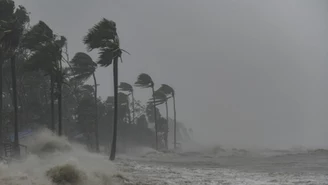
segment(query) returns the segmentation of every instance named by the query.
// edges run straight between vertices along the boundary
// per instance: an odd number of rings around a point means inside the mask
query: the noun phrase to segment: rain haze
[[[283,148],[296,146],[319,147],[326,146],[328,131],[327,117],[328,105],[327,99],[328,19],[328,3],[322,0],[280,0],[272,1],[250,0],[246,1],[224,0],[220,1],[214,0],[201,1],[197,0],[164,0],[93,0],[17,0],[16,3],[24,5],[31,14],[32,25],[41,19],[49,24],[55,32],[67,37],[70,54],[87,51],[81,40],[88,29],[103,17],[113,20],[117,23],[122,47],[132,54],[123,56],[123,62],[120,66],[119,81],[134,83],[138,74],[144,72],[151,75],[157,88],[163,83],[169,84],[176,89],[178,119],[194,131],[194,140],[204,144],[219,144],[239,146],[254,146]],[[112,69],[102,68],[96,72],[99,84],[99,94],[103,97],[113,94],[112,83]],[[149,90],[138,90],[135,95],[140,99],[146,99],[150,94]],[[97,53],[92,53],[92,58],[97,59]]]
[[[328,179],[328,79],[328,1],[322,0],[134,0],[0,0],[0,139],[0,185],[24,184],[45,185],[201,185],[233,184],[238,185],[268,184],[273,185],[327,185]]]

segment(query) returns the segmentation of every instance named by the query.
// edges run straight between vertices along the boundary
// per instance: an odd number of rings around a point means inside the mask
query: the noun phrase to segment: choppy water
[[[109,161],[106,155],[93,154],[87,151],[81,146],[69,143],[65,138],[59,138],[46,131],[39,133],[31,140],[26,143],[32,153],[25,160],[18,162],[14,162],[8,165],[4,164],[0,164],[0,185],[51,185],[55,184],[46,175],[46,171],[54,167],[69,164],[75,166],[75,168],[84,174],[83,181],[70,185],[181,185],[215,185],[219,184],[226,185],[328,185],[328,152],[324,151],[295,153],[291,152],[277,152],[269,151],[269,154],[249,153],[241,150],[236,153],[236,151],[222,153],[204,151],[200,152],[168,153],[157,152],[151,149],[142,150],[141,152],[134,151],[132,155],[119,155],[117,160],[113,163]],[[48,150],[53,147],[57,150],[56,151]]]
[[[157,154],[147,155],[141,158],[133,158],[123,157],[118,163],[120,170],[126,172],[132,178],[134,182],[140,182],[140,184],[157,184],[161,185],[168,184],[212,185],[221,184],[230,185],[255,185],[259,184],[264,185],[328,185],[328,153],[304,153],[300,154],[283,154],[267,156],[260,155],[254,156],[213,156],[194,153],[180,154]]]

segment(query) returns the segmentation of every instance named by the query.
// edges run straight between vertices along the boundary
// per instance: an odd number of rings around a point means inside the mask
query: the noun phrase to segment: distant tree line
[[[121,48],[115,22],[104,19],[94,25],[87,33],[83,40],[87,48],[86,52],[78,52],[70,59],[69,54],[67,40],[64,36],[57,35],[45,22],[41,21],[31,26],[28,11],[22,6],[16,6],[13,0],[0,0],[0,91],[2,95],[0,99],[0,143],[9,142],[9,133],[14,132],[14,146],[16,155],[20,154],[18,131],[35,126],[42,126],[47,127],[60,136],[65,135],[71,138],[82,134],[88,147],[96,152],[100,151],[100,145],[106,146],[111,140],[111,150],[110,159],[115,160],[116,144],[119,144],[118,149],[130,145],[137,145],[150,146],[158,149],[168,149],[168,99],[173,98],[174,122],[174,147],[176,147],[176,123],[175,92],[173,88],[165,84],[161,85],[159,89],[155,90],[155,83],[149,75],[144,73],[140,74],[133,85],[126,82],[119,82],[118,75],[118,66],[123,54],[130,54]],[[98,66],[105,67],[113,66],[114,96],[109,96],[104,100],[99,97],[97,91],[97,79],[95,74]],[[141,88],[150,88],[152,95],[147,103],[135,99],[134,94],[135,90],[134,86]],[[96,49],[99,53],[99,58],[95,61],[86,53]],[[165,105],[166,114],[162,116],[157,106]],[[93,85],[85,84],[91,77],[93,81]],[[154,123],[155,129],[150,128],[148,123]]]

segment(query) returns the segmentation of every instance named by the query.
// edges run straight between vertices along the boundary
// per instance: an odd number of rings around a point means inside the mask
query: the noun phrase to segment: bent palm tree
[[[152,79],[148,74],[143,73],[139,75],[136,82],[135,81],[135,86],[142,88],[151,88],[152,90],[153,103],[154,115],[155,130],[156,150],[158,150],[158,131],[156,107],[156,101],[154,96],[155,92],[154,87],[154,83]]]
[[[130,93],[127,95],[130,95],[131,93],[132,99],[132,122],[135,123],[135,110],[134,93],[132,85],[129,85],[131,84],[125,82],[121,82],[119,86],[119,90],[122,91]]]
[[[26,10],[23,6],[19,6],[16,10],[15,5],[12,0],[0,0],[0,7],[1,12],[0,19],[1,24],[0,25],[0,80],[0,93],[1,97],[0,106],[1,106],[0,111],[0,133],[1,131],[0,138],[1,136],[0,142],[2,142],[2,66],[3,62],[6,58],[10,58],[11,63],[12,81],[13,98],[14,112],[14,148],[15,154],[18,158],[20,154],[18,132],[18,108],[17,99],[16,76],[16,68],[15,61],[17,49],[19,48],[20,41],[23,34],[25,24],[29,21],[29,17]]]
[[[102,19],[102,20],[92,27],[84,38],[84,44],[86,44],[89,51],[91,51],[94,49],[100,49],[98,64],[103,67],[107,67],[113,63],[114,97],[114,115],[113,136],[112,143],[111,147],[110,160],[114,160],[116,151],[117,130],[118,114],[118,60],[121,59],[122,53],[124,50],[121,49],[120,46],[119,38],[117,33],[116,24],[114,21],[110,21],[106,19]]]
[[[165,129],[166,127],[167,129],[164,130],[164,134],[165,146],[167,150],[168,148],[168,121],[169,120],[168,113],[168,102],[167,102],[170,97],[169,97],[163,92],[159,90],[155,91],[155,92],[154,96],[156,100],[156,105],[160,105],[165,103],[166,111],[166,125]]]
[[[162,91],[167,96],[172,96],[173,100],[174,117],[174,149],[176,149],[176,131],[177,127],[176,120],[176,114],[175,97],[175,92],[173,88],[166,84],[162,84],[158,91]]]
[[[94,99],[96,116],[95,117],[95,129],[96,147],[96,151],[99,152],[99,144],[98,123],[98,114],[97,93],[97,82],[96,78],[95,73],[97,66],[97,65],[88,54],[82,52],[78,52],[78,54],[77,52],[71,61],[70,60],[73,79],[75,79],[84,82],[90,78],[92,75],[94,82]]]
[[[22,43],[23,47],[30,51],[31,55],[30,56],[25,64],[26,70],[34,71],[38,71],[40,70],[45,72],[45,74],[50,76],[50,95],[51,101],[50,99],[51,113],[51,123],[50,127],[53,132],[55,132],[55,118],[54,105],[55,97],[54,92],[56,76],[57,72],[56,71],[56,67],[59,59],[61,59],[61,56],[58,57],[58,52],[57,54],[56,48],[54,44],[56,37],[51,29],[48,25],[41,21],[40,21],[30,29],[24,36]]]

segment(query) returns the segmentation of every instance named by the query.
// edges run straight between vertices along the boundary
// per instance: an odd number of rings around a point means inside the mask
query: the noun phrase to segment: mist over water
[[[52,168],[68,164],[73,166],[78,170],[85,174],[86,178],[80,183],[75,185],[97,185],[120,184],[118,179],[116,181],[114,176],[118,173],[113,163],[108,160],[108,157],[103,155],[90,153],[81,145],[69,143],[66,138],[54,136],[49,130],[42,130],[34,135],[25,142],[31,152],[22,162],[15,161],[9,164],[0,164],[0,184],[5,185],[15,185],[19,184],[30,185],[53,185],[50,179],[46,176],[46,172]],[[67,172],[61,176],[65,175],[69,178],[73,178],[71,173]]]
[[[323,184],[327,182],[328,150],[328,82],[328,2],[323,0],[249,0],[245,1],[227,0],[164,0],[69,0],[16,0],[16,5],[23,4],[31,13],[31,25],[43,19],[56,33],[67,37],[69,56],[73,56],[77,52],[86,52],[86,46],[81,42],[88,29],[103,17],[116,21],[121,47],[132,54],[123,56],[123,63],[119,63],[119,82],[126,82],[133,85],[140,73],[148,73],[155,83],[156,90],[164,83],[173,87],[176,95],[177,121],[183,123],[185,131],[192,127],[192,139],[188,141],[179,138],[182,147],[178,150],[157,151],[151,148],[155,143],[151,140],[146,141],[147,148],[139,146],[137,140],[134,144],[124,141],[123,134],[118,139],[118,158],[113,164],[106,155],[90,153],[82,145],[71,143],[65,138],[54,136],[50,131],[42,131],[33,136],[31,140],[23,141],[31,153],[23,161],[0,165],[0,184],[9,185],[19,184],[36,185],[48,185],[53,184],[44,172],[54,167],[69,164],[85,174],[87,180],[84,185],[141,184],[242,184]],[[98,68],[96,72],[98,86],[98,94],[104,100],[113,95],[111,68]],[[134,88],[135,98],[143,103],[148,101],[151,96],[151,90]],[[107,145],[110,139],[103,128],[101,145]],[[169,148],[173,148],[172,129],[169,129]],[[89,52],[90,56],[95,60],[99,57],[97,52]],[[161,115],[165,115],[164,106],[159,106]],[[173,118],[173,111],[170,106],[169,117]],[[105,117],[102,121],[109,125],[110,121]],[[130,134],[139,137],[132,128]]]

